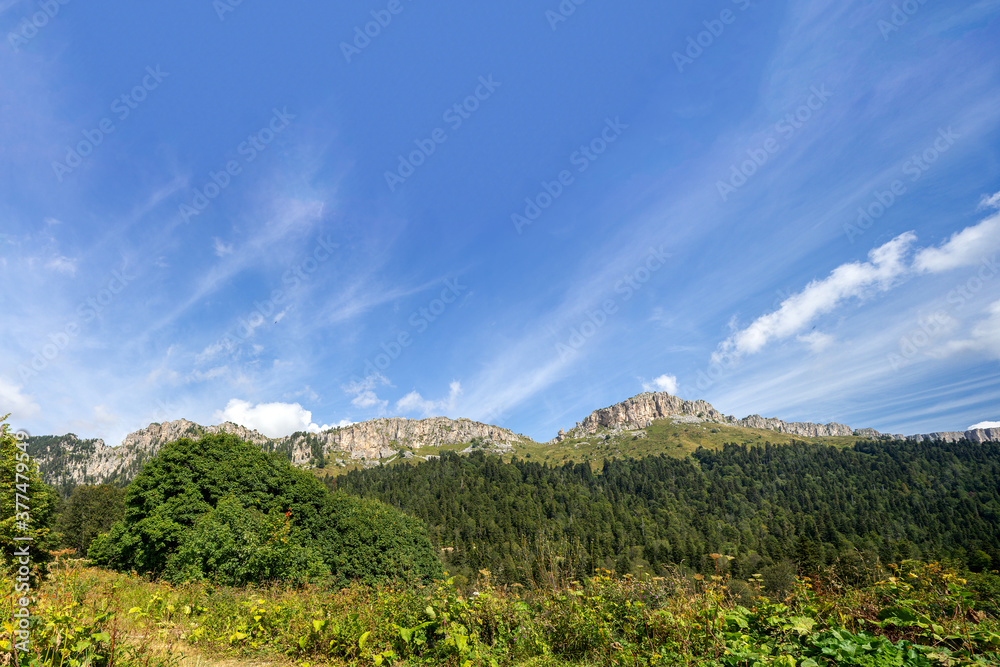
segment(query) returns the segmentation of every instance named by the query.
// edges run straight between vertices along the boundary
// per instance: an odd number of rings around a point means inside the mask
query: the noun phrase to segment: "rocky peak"
[[[320,457],[333,458],[344,454],[353,459],[378,460],[397,455],[401,449],[473,443],[495,451],[509,451],[515,444],[531,441],[527,437],[499,427],[463,419],[435,418],[424,419],[381,418],[319,433],[297,433],[283,438],[270,438],[252,429],[230,422],[212,426],[203,426],[185,419],[152,424],[128,435],[119,447],[109,447],[102,441],[80,441],[73,434],[54,439],[50,437],[34,438],[38,445],[33,456],[38,462],[44,478],[51,483],[76,484],[110,482],[119,483],[131,480],[139,471],[144,463],[154,457],[164,445],[182,438],[198,438],[208,434],[229,433],[266,450],[284,452],[296,465],[308,466]]]
[[[665,392],[646,392],[609,407],[597,410],[564,435],[562,430],[554,441],[560,441],[565,437],[583,437],[606,431],[614,433],[644,429],[655,420],[666,419],[683,422],[712,422],[747,428],[770,430],[782,433],[807,437],[855,436],[875,439],[883,435],[873,428],[853,429],[846,425],[834,422],[826,424],[792,422],[752,415],[739,419],[721,414],[710,404],[704,401],[686,401]],[[941,432],[907,436],[894,434],[895,439],[958,441],[964,439],[978,443],[1000,441],[1000,428],[968,430],[963,432]]]
[[[947,442],[955,442],[965,439],[975,443],[994,442],[1000,442],[1000,428],[989,428],[985,429],[975,429],[962,432],[937,432],[933,433],[909,436],[892,436],[901,439],[903,438],[922,441],[933,440],[939,440]]]
[[[853,435],[852,429],[846,425],[834,423],[824,424],[789,422],[774,418],[764,418],[758,415],[753,415],[740,419],[720,413],[710,404],[702,400],[687,401],[664,392],[646,392],[609,407],[595,411],[570,431],[572,436],[579,437],[593,434],[602,430],[615,431],[646,429],[655,420],[672,418],[687,421],[706,421],[742,427],[763,429],[807,437]]]
[[[722,422],[728,419],[705,401],[686,401],[665,392],[646,392],[609,407],[597,410],[592,413],[569,432],[568,437],[579,437],[593,434],[602,430],[620,431],[625,430],[636,430],[648,427],[654,420],[663,419],[673,416],[691,416],[710,421]]]
[[[290,453],[293,463],[304,464],[311,460],[311,442],[319,441],[324,457],[338,452],[347,454],[352,459],[379,459],[395,456],[402,448],[437,447],[447,445],[479,442],[489,446],[493,449],[508,450],[516,444],[531,441],[526,436],[515,434],[507,429],[462,418],[455,420],[443,417],[436,417],[417,420],[393,417],[372,420],[315,434],[295,434],[289,437]]]

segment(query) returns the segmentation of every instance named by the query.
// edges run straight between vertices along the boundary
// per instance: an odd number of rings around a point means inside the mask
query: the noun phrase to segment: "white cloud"
[[[991,429],[1000,428],[1000,421],[983,421],[970,426],[965,430],[987,429]]]
[[[231,399],[225,409],[214,413],[213,418],[219,422],[228,421],[253,429],[271,438],[286,436],[298,431],[319,432],[333,427],[328,424],[320,426],[312,422],[312,413],[297,403],[262,403],[257,405],[238,399]],[[338,426],[350,425],[350,422],[342,421]]]
[[[989,305],[985,311],[989,314],[974,326],[970,333],[970,337],[966,339],[949,341],[944,347],[943,351],[946,355],[965,352],[980,353],[992,359],[1000,360],[1000,299]]]
[[[199,364],[215,356],[224,350],[229,348],[221,342],[217,342],[207,346],[199,353],[195,356],[195,362]]]
[[[187,380],[190,382],[202,382],[211,380],[225,375],[229,372],[229,368],[226,366],[217,366],[205,371],[195,370],[188,375]]]
[[[354,381],[343,387],[346,394],[355,396],[351,401],[352,405],[361,408],[365,408],[378,407],[380,411],[385,409],[388,404],[388,400],[379,399],[375,391],[378,386],[391,386],[389,380],[381,374],[367,376],[364,380]]]
[[[3,411],[0,416],[9,412],[12,418],[19,421],[25,419],[29,419],[40,414],[41,409],[31,396],[21,393],[22,387],[9,382],[4,378],[0,376],[0,406]]]
[[[916,254],[913,266],[918,272],[937,273],[964,266],[975,265],[983,261],[987,253],[992,253],[1000,248],[1000,214],[996,214],[979,223],[955,233],[944,243],[938,247],[926,248]]]
[[[817,331],[813,331],[808,334],[799,335],[796,340],[809,346],[813,353],[820,353],[831,345],[835,340],[832,335]]]
[[[642,386],[644,391],[651,392],[666,392],[676,396],[678,389],[678,384],[676,376],[664,374],[648,382],[643,382]]]
[[[987,208],[995,208],[1000,209],[1000,191],[999,191],[990,196],[984,195],[980,203],[979,208],[981,210]]]
[[[837,266],[826,279],[812,281],[800,292],[785,299],[776,311],[760,317],[747,327],[733,334],[719,345],[718,349],[712,356],[713,362],[719,362],[728,357],[737,357],[758,352],[770,341],[784,339],[803,330],[819,316],[832,310],[844,300],[853,297],[863,297],[873,289],[885,292],[892,287],[895,280],[907,271],[905,258],[911,245],[916,239],[915,233],[907,232],[870,251],[868,263],[854,262]]]
[[[213,237],[214,247],[214,251],[217,256],[222,257],[233,253],[234,249],[233,244],[225,244],[219,237]]]
[[[450,390],[447,399],[436,401],[424,399],[417,391],[412,391],[396,402],[396,410],[401,413],[418,413],[424,416],[440,416],[446,413],[453,412],[456,406],[458,396],[462,393],[460,381],[454,381],[449,384]]]
[[[108,434],[114,432],[116,427],[120,425],[122,420],[105,405],[101,404],[92,407],[92,415],[90,419],[74,419],[69,421],[69,427],[71,431],[84,437],[94,437],[93,433]],[[124,437],[117,439],[112,435],[107,442],[113,443],[122,441]]]
[[[67,275],[74,276],[77,269],[76,264],[76,260],[71,259],[64,256],[57,256],[48,261],[45,266],[50,270]]]

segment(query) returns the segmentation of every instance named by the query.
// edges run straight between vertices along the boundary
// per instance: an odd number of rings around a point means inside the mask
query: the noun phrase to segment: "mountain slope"
[[[281,453],[296,465],[304,467],[332,465],[353,468],[398,458],[425,458],[441,449],[459,449],[473,443],[492,451],[504,452],[512,450],[514,446],[533,442],[528,438],[499,427],[462,419],[436,417],[419,420],[393,418],[372,420],[315,434],[299,432],[282,438],[270,438],[254,430],[229,422],[214,426],[202,426],[185,419],[153,424],[128,435],[119,447],[108,446],[101,440],[80,440],[76,435],[32,437],[28,439],[28,452],[38,463],[44,479],[62,490],[77,484],[126,483],[166,444],[184,437],[195,438],[214,433],[230,433],[267,451]]]
[[[38,462],[45,480],[64,489],[76,484],[107,482],[125,484],[167,443],[177,439],[221,432],[234,434],[268,451],[281,453],[297,466],[318,468],[325,475],[374,465],[418,461],[449,451],[483,449],[501,454],[554,462],[588,462],[595,468],[606,458],[639,457],[662,454],[675,457],[688,455],[699,448],[720,449],[724,443],[753,444],[791,444],[799,440],[813,444],[851,445],[860,440],[886,437],[873,429],[852,429],[846,425],[791,422],[753,415],[740,419],[722,414],[706,401],[687,401],[664,392],[643,393],[594,412],[547,443],[539,443],[505,428],[464,419],[437,417],[423,419],[381,418],[316,433],[299,432],[282,438],[270,438],[258,432],[230,422],[207,427],[182,419],[148,426],[127,436],[120,447],[110,447],[100,440],[81,440],[75,435],[30,437],[29,452]],[[963,432],[945,432],[911,436],[895,435],[894,439],[988,442],[1000,440],[1000,429],[982,429]]]

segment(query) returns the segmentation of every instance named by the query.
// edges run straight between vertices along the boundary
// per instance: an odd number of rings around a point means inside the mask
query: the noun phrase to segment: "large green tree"
[[[94,541],[89,554],[98,562],[121,570],[178,576],[217,578],[221,554],[236,558],[257,558],[270,564],[255,571],[263,573],[278,571],[312,572],[313,555],[339,580],[392,578],[425,579],[437,575],[441,569],[421,523],[383,504],[329,493],[311,474],[293,467],[288,461],[228,434],[215,434],[194,441],[186,438],[166,445],[126,489],[124,517],[106,534]],[[253,524],[251,517],[269,517],[268,522],[280,514],[288,520],[287,548],[277,549],[267,534],[243,530]],[[249,555],[235,550],[220,535],[233,527],[263,552]],[[255,577],[244,573],[233,576],[247,580]],[[286,558],[283,566],[274,559]],[[361,559],[357,550],[365,550]]]
[[[30,544],[30,560],[33,565],[44,565],[52,559],[49,552],[55,545],[55,534],[51,531],[57,499],[56,491],[42,481],[37,466],[27,453],[27,446],[9,428],[6,422],[9,415],[0,417],[0,549],[2,553],[0,566],[8,566],[14,563],[14,551]],[[26,538],[31,541],[21,541],[16,538]]]
[[[123,516],[125,490],[109,484],[100,485],[83,485],[75,487],[69,497],[61,504],[56,521],[56,530],[61,535],[62,545],[85,555],[93,539],[102,533],[106,532]]]

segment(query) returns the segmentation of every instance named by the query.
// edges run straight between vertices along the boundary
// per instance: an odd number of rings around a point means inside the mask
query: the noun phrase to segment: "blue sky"
[[[167,3],[0,0],[0,313],[0,400],[13,425],[37,434],[73,432],[115,443],[147,423],[183,417],[205,424],[231,418],[274,435],[385,416],[470,416],[545,441],[594,410],[651,388],[709,401],[725,413],[868,426],[895,434],[959,429],[1000,417],[1000,0],[889,3],[854,1],[580,2],[430,3],[410,0],[280,5],[226,0]]]

